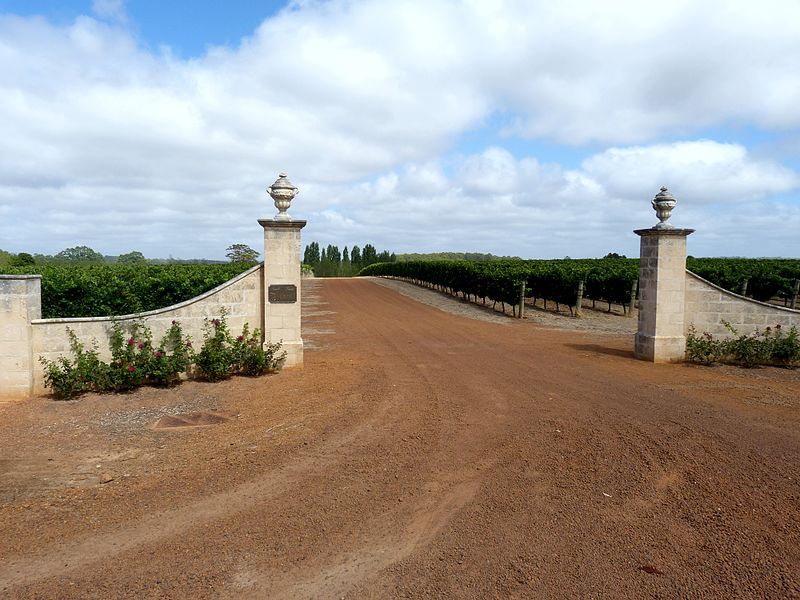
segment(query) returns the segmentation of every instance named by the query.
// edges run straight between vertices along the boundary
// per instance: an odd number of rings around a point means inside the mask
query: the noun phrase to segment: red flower
[[[133,339],[132,338],[127,341],[128,345],[133,345],[135,343]]]
[[[157,351],[156,353],[156,357],[159,358],[161,358],[162,354],[160,351]]]
[[[144,344],[143,343],[139,343],[138,346],[139,349],[143,349],[144,348]]]
[[[767,326],[766,331],[769,332],[771,331],[771,327]]]
[[[176,325],[177,323],[177,321],[176,320],[172,320],[172,325]]]
[[[237,337],[237,341],[243,341],[243,339],[244,339],[242,335],[240,335]]]
[[[187,342],[186,345],[186,347],[191,347],[192,345],[192,343],[191,342]]]
[[[132,373],[133,372],[135,372],[136,368],[134,365],[130,365],[132,366],[129,366],[128,371]]]
[[[214,327],[218,327],[220,323],[221,322],[217,319],[214,319],[213,322]]]
[[[780,330],[781,329],[781,325],[779,324],[776,325],[776,330]]]

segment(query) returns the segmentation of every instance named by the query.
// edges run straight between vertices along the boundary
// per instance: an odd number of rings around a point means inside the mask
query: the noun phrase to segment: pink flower
[[[218,327],[220,323],[219,319],[214,319],[213,322],[214,327]]]
[[[129,366],[128,371],[132,373],[135,372],[136,368],[134,365],[130,365],[132,366]]]
[[[243,339],[244,339],[242,335],[240,335],[237,337],[237,341],[243,341]]]
[[[156,352],[156,357],[159,358],[163,357],[162,356],[162,353],[159,351]]]
[[[133,345],[135,343],[133,339],[132,338],[127,341],[128,345]]]
[[[143,349],[144,348],[144,344],[143,343],[139,343],[138,346],[139,349]]]

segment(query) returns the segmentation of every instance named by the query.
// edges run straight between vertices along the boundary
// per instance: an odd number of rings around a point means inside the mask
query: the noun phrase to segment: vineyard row
[[[636,299],[639,269],[639,259],[607,258],[603,259],[524,260],[505,260],[486,262],[454,261],[410,261],[374,264],[362,270],[361,275],[389,276],[421,282],[454,294],[460,294],[466,299],[471,298],[518,306],[522,297],[540,299],[579,308],[582,298],[622,305],[624,309],[629,309]],[[796,304],[800,274],[800,259],[735,259],[691,258],[687,262],[687,268],[720,287],[763,301],[779,298],[788,306]]]
[[[461,260],[407,261],[374,264],[361,271],[365,275],[384,275],[415,280],[467,297],[515,306],[520,303],[521,286],[524,282],[526,297],[552,301],[572,307],[576,306],[579,293],[586,299],[630,306],[638,277],[638,259],[606,258],[598,259],[465,261]],[[180,264],[160,265],[138,264],[43,265],[4,268],[2,272],[13,274],[42,274],[42,315],[46,318],[106,316],[127,314],[157,309],[190,299],[220,285],[247,269],[249,264],[229,263],[225,264]],[[688,257],[687,267],[700,276],[723,288],[764,301],[778,298],[788,307],[795,301],[800,277],[800,259],[713,259]]]

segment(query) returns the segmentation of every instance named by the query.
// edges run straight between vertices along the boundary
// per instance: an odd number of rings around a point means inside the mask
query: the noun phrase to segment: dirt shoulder
[[[775,369],[713,369],[682,365],[653,365],[632,359],[630,335],[554,329],[501,316],[504,325],[447,313],[371,280],[304,281],[305,367],[257,379],[239,378],[217,384],[189,383],[173,389],[143,389],[129,395],[89,395],[71,403],[37,399],[0,408],[0,596],[11,598],[196,598],[593,597],[703,597],[782,598],[800,596],[800,372]]]

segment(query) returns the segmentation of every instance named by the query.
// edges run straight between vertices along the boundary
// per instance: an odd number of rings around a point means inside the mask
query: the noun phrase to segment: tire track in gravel
[[[136,549],[141,546],[151,544],[201,526],[205,523],[235,515],[289,490],[318,469],[333,469],[338,461],[340,449],[352,444],[357,440],[363,443],[378,434],[378,425],[382,420],[388,407],[384,404],[370,419],[330,440],[323,446],[302,454],[294,461],[225,492],[216,494],[174,509],[149,515],[130,526],[108,532],[102,532],[63,544],[47,553],[24,557],[5,559],[0,567],[0,589],[5,590],[23,584],[30,584],[45,578],[55,577]]]

